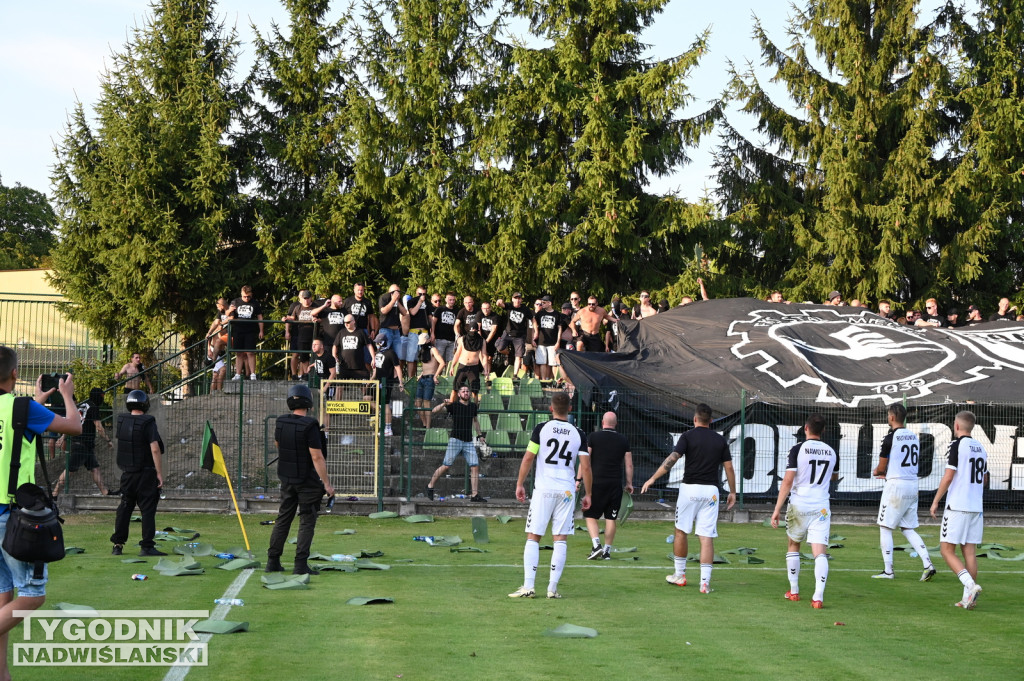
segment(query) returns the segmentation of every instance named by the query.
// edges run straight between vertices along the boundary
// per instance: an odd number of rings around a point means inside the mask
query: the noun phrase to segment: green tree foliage
[[[367,268],[376,269],[383,280],[426,284],[436,291],[458,286],[459,290],[488,291],[494,263],[481,248],[496,228],[496,217],[491,211],[494,189],[488,170],[488,122],[493,116],[499,77],[508,61],[496,39],[497,21],[484,19],[491,10],[491,0],[384,0],[364,6],[358,56],[364,75],[359,92],[351,92],[351,122],[357,138],[356,179],[359,195],[368,208],[352,224],[358,235],[355,250]]]
[[[189,335],[205,332],[215,297],[261,269],[252,234],[238,218],[236,177],[225,139],[237,108],[235,88],[231,80],[237,46],[235,35],[216,22],[212,0],[163,0],[152,5],[152,17],[134,30],[123,51],[113,54],[92,122],[80,103],[71,115],[66,133],[58,144],[54,178],[57,209],[61,224],[61,241],[54,253],[54,283],[72,303],[71,313],[107,339],[155,341],[170,329]]]
[[[0,269],[20,269],[40,267],[56,243],[54,231],[57,222],[55,213],[45,195],[37,191],[17,183],[12,187],[6,187],[0,181]]]
[[[944,185],[943,216],[956,226],[956,233],[947,246],[941,276],[960,285],[953,288],[964,302],[977,302],[990,311],[998,298],[1020,290],[1024,282],[1024,104],[1024,5],[1003,0],[981,0],[971,21],[962,7],[948,6],[940,20],[949,27],[950,59],[961,65],[956,82],[956,95],[950,104],[957,121],[956,135],[952,138],[949,155],[955,167]]]
[[[604,297],[618,290],[658,289],[678,279],[683,260],[700,241],[718,239],[708,204],[688,205],[673,197],[649,193],[649,178],[669,175],[688,161],[687,148],[696,145],[721,114],[718,105],[690,119],[680,119],[677,112],[692,101],[685,80],[706,50],[707,33],[700,34],[688,50],[673,58],[657,61],[645,56],[646,47],[638,38],[667,4],[661,0],[520,0],[512,3],[515,15],[529,22],[531,38],[541,44],[516,46],[503,90],[495,129],[497,162],[491,172],[498,190],[493,213],[499,220],[496,235],[484,246],[485,260],[493,263],[493,277],[505,291],[513,284],[562,291],[577,287]]]
[[[246,85],[250,99],[239,140],[243,179],[254,182],[253,202],[259,246],[266,260],[268,272],[279,289],[298,285],[327,290],[347,282],[350,275],[360,276],[358,260],[345,262],[353,253],[355,240],[349,230],[358,209],[352,210],[352,161],[349,157],[344,89],[349,76],[345,55],[345,21],[328,24],[325,20],[330,4],[328,0],[284,0],[290,18],[287,36],[274,24],[266,37],[255,35],[256,63]]]
[[[787,107],[774,102],[752,68],[741,74],[733,69],[733,90],[744,111],[756,117],[764,145],[749,142],[733,126],[723,126],[724,144],[717,156],[722,206],[731,216],[735,247],[732,266],[748,270],[763,287],[780,280],[793,299],[820,299],[829,289],[839,289],[848,298],[872,299],[895,297],[908,300],[939,291],[947,284],[948,246],[958,238],[949,223],[950,199],[940,191],[947,164],[939,148],[948,141],[951,122],[944,109],[950,76],[934,52],[935,28],[919,25],[916,0],[811,0],[790,22],[792,42],[786,50],[772,41],[758,22],[754,30],[773,81],[784,87],[792,103]],[[973,248],[984,243],[970,236]]]

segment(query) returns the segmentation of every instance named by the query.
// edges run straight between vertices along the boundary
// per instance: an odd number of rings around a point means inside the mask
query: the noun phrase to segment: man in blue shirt
[[[10,678],[6,662],[8,632],[22,621],[13,614],[15,610],[36,610],[44,603],[47,575],[45,567],[41,579],[34,579],[34,564],[27,562],[17,561],[0,550],[0,645],[3,662],[0,666],[0,678]],[[0,346],[0,544],[5,536],[13,496],[9,492],[9,481],[14,432],[13,421],[14,397],[11,393],[18,379],[17,354],[8,347]],[[69,416],[60,416],[41,406],[55,390],[42,391],[40,378],[36,381],[35,402],[30,402],[26,429],[21,451],[21,466],[15,487],[26,482],[34,483],[36,449],[34,438],[47,430],[68,435],[79,435],[82,429],[80,412],[76,409],[68,409]],[[73,377],[69,373],[66,379],[59,381],[58,389],[67,405],[75,405]],[[12,597],[15,586],[18,590],[18,598]]]

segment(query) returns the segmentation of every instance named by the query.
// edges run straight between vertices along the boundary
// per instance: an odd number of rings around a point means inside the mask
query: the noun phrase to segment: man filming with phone
[[[35,579],[33,563],[16,560],[0,551],[0,678],[10,678],[7,662],[8,632],[21,622],[22,618],[13,616],[16,610],[37,610],[44,603],[47,571],[43,569],[41,578]],[[12,393],[18,379],[18,359],[15,350],[0,345],[0,544],[5,536],[14,498],[10,491],[11,458],[13,454],[15,397]],[[57,415],[42,405],[56,389],[43,390],[41,375],[36,382],[34,401],[29,402],[27,421],[20,453],[21,466],[14,487],[27,483],[34,483],[36,452],[35,438],[46,431],[77,436],[82,432],[81,415],[76,409],[70,408],[66,416]],[[58,379],[57,389],[66,405],[75,405],[73,375],[67,374],[65,378]],[[18,591],[17,598],[13,594],[15,587]]]

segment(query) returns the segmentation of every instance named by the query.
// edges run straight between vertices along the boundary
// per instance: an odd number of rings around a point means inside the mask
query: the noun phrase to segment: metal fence
[[[93,362],[113,362],[113,349],[98,338],[85,327],[69,320],[61,310],[62,300],[60,296],[38,294],[29,296],[24,294],[0,292],[0,344],[16,349],[19,355],[20,374],[34,377],[39,374],[59,370],[77,359]]]

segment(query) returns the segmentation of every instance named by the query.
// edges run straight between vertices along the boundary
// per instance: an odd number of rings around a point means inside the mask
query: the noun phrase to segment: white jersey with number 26
[[[531,436],[528,451],[535,454],[536,458],[534,489],[553,490],[575,490],[576,464],[578,456],[589,456],[585,435],[577,428],[566,421],[554,419],[536,426]]]

